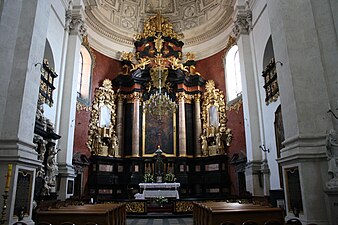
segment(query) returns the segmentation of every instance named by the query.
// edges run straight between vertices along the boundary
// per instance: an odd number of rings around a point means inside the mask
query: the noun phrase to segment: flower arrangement
[[[162,207],[164,203],[168,203],[168,199],[162,196],[160,196],[156,198],[155,201],[157,203],[161,205]]]
[[[154,176],[151,174],[147,172],[147,173],[144,174],[144,182],[146,183],[150,183],[154,182]]]
[[[167,182],[175,182],[176,180],[176,178],[174,174],[170,172],[166,174],[164,178],[164,181]]]

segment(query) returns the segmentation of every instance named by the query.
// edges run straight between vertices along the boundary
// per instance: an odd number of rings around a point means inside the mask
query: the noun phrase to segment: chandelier
[[[150,70],[151,82],[152,87],[149,89],[155,89],[156,91],[150,95],[149,99],[144,102],[144,110],[153,116],[156,119],[161,121],[162,117],[173,113],[176,111],[176,103],[172,101],[170,97],[167,92],[167,88],[164,88],[165,83],[168,75],[168,68],[166,68],[159,66],[160,67],[151,68]]]

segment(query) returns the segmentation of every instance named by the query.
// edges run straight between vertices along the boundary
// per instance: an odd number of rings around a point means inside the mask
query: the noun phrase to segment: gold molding
[[[202,144],[202,156],[214,155],[225,154],[225,146],[223,145],[223,141],[229,147],[232,138],[231,129],[226,127],[227,120],[225,98],[223,92],[220,90],[215,88],[215,82],[212,80],[208,80],[205,84],[206,90],[203,95],[202,112],[202,124],[203,132],[202,130],[201,140],[205,140]],[[216,121],[210,121],[210,117],[211,118]],[[213,113],[213,115],[210,114]]]
[[[157,15],[149,17],[149,18],[144,24],[143,28],[143,32],[140,33],[135,36],[135,40],[140,40],[144,38],[151,37],[155,37],[156,33],[162,33],[162,35],[166,37],[170,37],[175,39],[179,39],[183,38],[183,34],[179,34],[174,31],[172,22],[167,21],[169,20],[158,13],[157,14]]]
[[[236,113],[238,113],[240,109],[243,104],[242,98],[238,98],[238,100],[234,102],[233,102],[227,106],[227,111],[236,111]]]
[[[90,106],[88,106],[83,103],[79,101],[77,101],[76,104],[76,111],[86,111],[86,112],[90,111]]]
[[[91,109],[91,117],[90,119],[87,146],[93,155],[110,156],[115,156],[115,153],[117,153],[118,145],[118,139],[116,135],[115,129],[116,117],[116,107],[115,102],[116,96],[112,87],[112,81],[106,78],[103,82],[102,86],[96,89]],[[108,124],[100,124],[100,118],[103,114],[103,110],[105,107],[108,111],[109,120]]]

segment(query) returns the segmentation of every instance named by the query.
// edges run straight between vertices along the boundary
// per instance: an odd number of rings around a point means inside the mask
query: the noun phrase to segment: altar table
[[[142,190],[143,188],[142,196],[143,194],[143,198],[156,198],[160,197],[173,198],[179,199],[178,187],[179,188],[180,187],[180,183],[140,183],[139,185]]]

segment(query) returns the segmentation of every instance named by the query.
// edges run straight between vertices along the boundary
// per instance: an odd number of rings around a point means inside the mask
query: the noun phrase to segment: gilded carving
[[[131,202],[127,202],[126,207],[127,214],[128,213],[146,213],[146,209],[145,204],[147,203],[142,201],[142,202],[133,201]]]
[[[242,98],[239,99],[235,102],[228,106],[227,107],[227,111],[231,111],[234,110],[238,113],[243,103],[242,100]]]
[[[176,95],[178,102],[181,102],[185,100],[185,98],[186,94],[183,92],[179,92],[177,93],[176,94]]]
[[[174,204],[174,212],[179,213],[191,213],[193,210],[193,202],[191,201],[176,201]]]
[[[184,71],[188,72],[187,66],[184,66],[180,61],[178,58],[173,58],[175,57],[167,59],[172,63],[171,64],[173,70],[182,69],[180,70]]]
[[[158,14],[149,18],[144,24],[143,32],[136,35],[134,39],[139,40],[143,38],[151,37],[155,37],[157,32],[162,32],[162,35],[166,37],[170,37],[172,38],[179,39],[183,38],[183,34],[179,34],[174,31],[173,28],[173,24],[168,21],[169,20],[163,17],[158,13]]]
[[[76,110],[79,111],[86,111],[86,112],[90,110],[90,107],[78,101],[76,103]]]
[[[231,129],[227,128],[226,125],[227,121],[226,112],[225,98],[223,92],[215,88],[215,84],[213,80],[208,80],[206,84],[206,90],[203,95],[202,112],[202,117],[203,125],[202,123],[203,131],[201,136],[202,154],[203,156],[225,154],[225,146],[229,146],[232,138]]]
[[[115,130],[116,116],[116,107],[115,102],[116,96],[112,88],[112,84],[109,79],[105,79],[102,86],[97,89],[96,90],[93,102],[92,102],[90,123],[89,126],[89,135],[87,143],[87,146],[93,155],[110,156],[114,156],[118,149],[118,145],[117,138]]]

